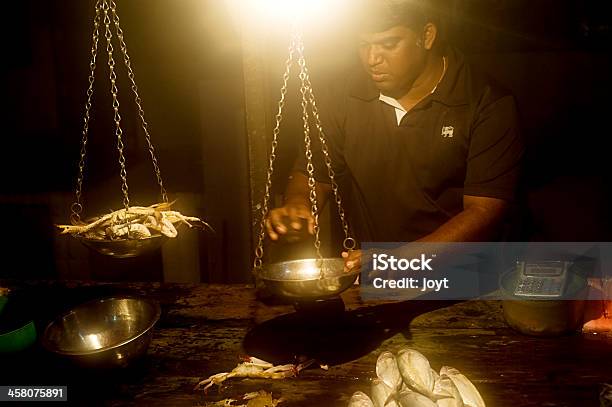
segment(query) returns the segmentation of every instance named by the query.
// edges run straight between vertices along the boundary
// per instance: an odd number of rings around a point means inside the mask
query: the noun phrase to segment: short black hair
[[[440,35],[446,31],[447,21],[450,14],[448,3],[452,0],[359,0],[359,10],[357,23],[361,31],[365,30],[373,32],[383,31],[397,25],[404,25],[418,33],[428,23],[434,23],[438,29]]]

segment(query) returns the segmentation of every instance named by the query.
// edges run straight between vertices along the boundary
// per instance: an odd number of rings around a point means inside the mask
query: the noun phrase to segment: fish
[[[435,383],[433,392],[436,399],[438,407],[464,407],[463,400],[461,394],[457,388],[454,383],[446,374],[439,376]]]
[[[283,399],[273,399],[272,394],[262,390],[258,392],[248,393],[243,396],[243,400],[248,400],[246,407],[275,407],[279,404],[282,403]]]
[[[399,397],[399,403],[401,407],[437,407],[436,403],[429,398],[419,393],[410,390],[400,392]]]
[[[464,405],[461,399],[451,398],[444,398],[436,401],[436,405],[439,407],[453,407],[464,406]]]
[[[371,390],[374,407],[399,407],[399,405],[393,398],[394,393],[393,389],[385,384],[382,380],[378,379],[373,379]]]
[[[391,352],[385,351],[379,355],[376,364],[376,371],[377,377],[381,380],[388,386],[395,391],[398,391],[402,385],[403,381],[398,366],[396,358]]]
[[[426,357],[416,350],[409,348],[404,348],[398,352],[397,361],[401,376],[405,384],[411,389],[431,399],[434,399],[433,390],[435,382],[435,376]]]
[[[435,371],[432,367],[431,369],[431,375],[433,376],[434,380],[434,384],[435,386],[435,382],[439,379],[440,376],[437,371]]]
[[[151,237],[151,233],[149,229],[144,225],[139,223],[134,223],[130,224],[122,224],[114,225],[110,226],[107,230],[107,235],[114,238],[127,237],[137,239],[142,239],[146,238]]]
[[[268,362],[252,357],[247,357],[230,372],[223,372],[215,374],[206,379],[201,381],[195,386],[195,390],[200,389],[203,385],[205,391],[209,388],[214,385],[220,386],[225,380],[235,377],[248,378],[285,379],[283,378],[294,377],[299,373],[300,367],[293,364],[280,365],[276,366]]]
[[[273,399],[272,394],[262,390],[255,392],[247,393],[236,399],[232,398],[228,398],[215,402],[205,404],[205,407],[275,407],[284,401],[282,398],[278,399]]]
[[[350,400],[349,401],[348,407],[375,407],[373,402],[372,401],[369,396],[368,396],[364,393],[360,391],[357,391],[352,395]]]
[[[458,370],[452,367],[443,366],[440,371],[440,376],[448,376],[458,390],[461,396],[464,405],[468,407],[486,407],[484,400],[472,382]]]

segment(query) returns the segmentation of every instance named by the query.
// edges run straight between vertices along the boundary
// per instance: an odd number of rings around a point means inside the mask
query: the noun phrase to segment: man
[[[523,149],[517,122],[517,113],[513,97],[498,88],[466,63],[460,53],[444,44],[443,31],[436,0],[365,0],[359,49],[363,71],[336,83],[320,108],[330,153],[351,227],[358,241],[411,241],[434,242],[482,241],[494,239],[514,197]],[[266,223],[268,235],[274,241],[291,229],[300,229],[300,219],[307,219],[310,234],[313,229],[304,159],[292,174],[285,195],[284,206],[271,211]],[[324,165],[319,155],[316,162],[318,207],[322,207],[331,190]],[[343,254],[347,270],[360,267],[360,250]]]

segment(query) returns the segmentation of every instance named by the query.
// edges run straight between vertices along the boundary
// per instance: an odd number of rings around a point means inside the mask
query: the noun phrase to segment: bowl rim
[[[99,239],[89,238],[79,234],[71,235],[74,238],[80,241],[84,241],[98,243],[122,243],[143,241],[154,240],[161,238],[169,239],[169,237],[164,235],[160,233],[156,233],[146,237],[140,238],[135,238],[133,239],[129,238],[107,239]]]
[[[41,338],[41,343],[44,348],[51,352],[62,355],[71,356],[82,356],[98,354],[110,350],[120,347],[140,337],[150,331],[160,318],[161,314],[161,307],[158,301],[148,298],[127,295],[125,296],[114,296],[91,300],[78,305],[63,313],[51,321],[46,327]],[[94,350],[84,351],[62,351],[51,345],[51,343],[48,339],[48,333],[52,326],[60,320],[73,313],[79,308],[87,306],[91,304],[100,303],[117,300],[127,300],[134,300],[143,301],[153,306],[155,313],[151,321],[146,328],[137,334],[115,344]]]
[[[297,259],[278,262],[272,263],[264,264],[258,274],[258,278],[259,278],[265,281],[282,282],[300,282],[311,281],[324,280],[334,278],[348,277],[351,276],[358,275],[362,272],[358,270],[350,272],[344,272],[336,275],[330,276],[316,277],[305,279],[295,279],[271,278],[265,275],[269,272],[271,267],[276,266],[280,266],[284,264],[288,264],[301,262],[306,261],[317,261],[317,258],[306,258],[304,259]],[[339,257],[328,257],[321,260],[326,261],[343,261],[343,258]]]

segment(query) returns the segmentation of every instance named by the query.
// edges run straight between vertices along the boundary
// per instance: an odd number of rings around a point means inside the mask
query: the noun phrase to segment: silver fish
[[[372,400],[375,407],[399,407],[399,405],[393,398],[394,393],[393,389],[385,384],[382,380],[378,379],[374,379],[372,382],[371,395],[372,393]]]
[[[358,391],[354,393],[349,401],[348,407],[375,407],[374,404],[370,398],[364,393],[360,391]]]
[[[402,391],[399,395],[399,402],[401,407],[437,407],[436,403],[427,397],[419,393],[409,390],[407,391]]]
[[[446,375],[450,378],[458,390],[465,406],[470,407],[486,407],[485,403],[477,389],[470,380],[456,369],[451,367],[443,366],[440,371],[440,376]]]
[[[447,375],[443,374],[437,379],[435,383],[433,392],[436,399],[439,407],[464,407],[464,405],[461,394],[451,379]]]
[[[435,382],[435,378],[430,365],[426,357],[416,350],[408,348],[401,349],[397,356],[397,361],[400,373],[405,384],[413,390],[433,399],[433,390]]]
[[[434,381],[434,385],[436,380],[437,381],[439,378],[440,376],[432,367],[431,372],[432,377],[433,375]]]
[[[395,356],[391,352],[385,351],[379,355],[376,364],[376,373],[379,379],[383,381],[388,386],[395,391],[398,391],[402,384],[402,379]]]

